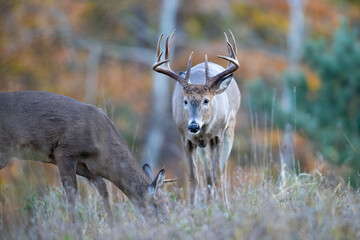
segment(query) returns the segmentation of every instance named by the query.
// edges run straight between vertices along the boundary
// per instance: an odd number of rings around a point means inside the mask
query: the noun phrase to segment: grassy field
[[[360,192],[353,190],[344,183],[333,184],[319,174],[312,175],[304,174],[297,176],[288,176],[285,182],[267,178],[255,178],[261,180],[249,180],[239,169],[237,181],[229,192],[231,208],[228,212],[220,208],[219,200],[211,204],[201,201],[203,195],[200,192],[198,205],[191,209],[186,201],[177,199],[174,189],[168,193],[171,212],[168,222],[159,223],[155,221],[145,223],[126,198],[118,191],[111,190],[112,206],[116,222],[114,228],[110,229],[106,223],[104,211],[100,197],[96,193],[85,181],[79,181],[79,192],[76,204],[76,224],[73,232],[68,232],[66,221],[66,205],[63,189],[58,186],[45,186],[41,188],[33,188],[25,182],[16,188],[22,188],[24,194],[16,194],[16,190],[12,186],[0,188],[0,239],[208,239],[360,239]]]

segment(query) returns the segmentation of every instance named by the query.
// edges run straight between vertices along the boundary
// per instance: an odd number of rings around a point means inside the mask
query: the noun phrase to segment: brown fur
[[[146,214],[154,211],[164,215],[168,212],[164,194],[156,189],[158,185],[154,183],[156,195],[150,196],[148,192],[152,180],[144,172],[130,151],[126,143],[110,119],[99,109],[94,106],[79,102],[68,97],[52,93],[35,91],[0,93],[0,170],[6,166],[14,152],[22,152],[22,159],[29,159],[52,163],[57,165],[63,186],[65,190],[68,204],[68,213],[70,220],[73,220],[74,205],[77,187],[76,174],[83,176],[90,180],[96,187],[103,199],[105,209],[110,219],[113,219],[108,198],[108,193],[103,178],[108,179],[124,192],[133,204]],[[160,178],[164,177],[164,172],[159,172]]]

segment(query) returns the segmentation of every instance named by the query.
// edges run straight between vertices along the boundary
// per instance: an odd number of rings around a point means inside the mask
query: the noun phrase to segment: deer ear
[[[234,74],[229,74],[231,75],[226,76],[223,78],[213,83],[211,87],[215,89],[215,93],[218,94],[222,93],[226,90],[230,83],[232,79],[233,75]]]
[[[150,164],[145,163],[147,164],[144,164],[142,168],[146,175],[152,180],[153,180],[153,176],[151,168],[149,165]]]
[[[152,196],[156,193],[159,188],[163,185],[165,177],[165,170],[163,169],[161,169],[154,180],[153,181],[153,182],[149,184],[147,188],[148,190],[149,195]]]

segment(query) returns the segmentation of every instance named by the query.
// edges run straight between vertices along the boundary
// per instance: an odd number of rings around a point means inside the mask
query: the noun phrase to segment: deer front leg
[[[195,205],[196,199],[198,183],[198,175],[196,161],[195,163],[196,159],[194,156],[195,151],[196,153],[196,145],[192,143],[189,141],[185,140],[184,146],[185,148],[186,157],[188,165],[189,176],[190,188],[190,202],[193,207]]]
[[[107,190],[106,184],[105,181],[100,177],[98,176],[94,178],[93,182],[99,193],[102,198],[104,205],[105,210],[107,214],[107,218],[109,226],[113,226],[114,220],[113,214],[112,213],[110,204],[109,199],[109,194]]]
[[[229,158],[233,143],[234,135],[235,119],[231,125],[226,129],[224,133],[223,144],[222,155],[221,164],[222,178],[223,176],[222,183],[223,200],[225,204],[227,209],[229,209],[229,204],[227,196],[226,188],[227,178],[227,164],[228,158]]]
[[[205,148],[198,148],[198,154],[201,161],[204,166],[205,170],[206,183],[207,195],[207,200],[210,204],[211,199],[212,200],[214,192],[213,191],[212,185],[213,185],[212,177],[211,164],[208,152],[209,148],[207,147]]]
[[[222,143],[219,137],[216,137],[210,140],[211,158],[211,167],[212,187],[214,191],[218,191],[218,189],[221,189],[221,195],[223,198],[222,185],[222,178],[221,163]]]
[[[76,173],[76,168],[77,162],[72,159],[62,159],[56,158],[57,160],[57,164],[59,171],[59,173],[63,187],[65,190],[66,197],[67,203],[68,218],[70,222],[74,222],[74,211],[77,188]]]
[[[76,170],[77,174],[87,178],[94,186],[95,187],[102,198],[104,205],[105,211],[107,215],[107,219],[109,226],[113,226],[114,220],[113,214],[112,213],[110,204],[109,199],[109,195],[108,193],[106,184],[104,180],[100,177],[92,174],[85,164],[83,163],[78,163]]]

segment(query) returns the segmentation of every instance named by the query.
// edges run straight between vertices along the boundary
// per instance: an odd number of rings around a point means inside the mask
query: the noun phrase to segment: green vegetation
[[[321,80],[321,88],[317,91],[311,91],[306,83],[306,79],[302,77],[294,81],[298,89],[297,98],[297,105],[298,127],[304,130],[309,137],[311,139],[318,143],[318,148],[327,160],[337,165],[346,164],[354,170],[352,174],[352,183],[360,186],[359,178],[356,173],[360,168],[360,87],[360,44],[358,36],[355,31],[349,28],[344,21],[340,28],[335,31],[331,42],[323,40],[309,42],[305,48],[304,55],[305,63],[309,66],[317,73]]]
[[[316,80],[302,73],[295,76],[286,75],[286,77],[291,89],[295,89],[296,109],[289,114],[282,113],[278,103],[275,107],[276,123],[283,127],[284,122],[296,123],[296,130],[314,143],[314,148],[322,154],[326,160],[335,165],[346,165],[353,171],[344,178],[350,177],[351,185],[360,187],[359,175],[360,163],[360,52],[360,43],[358,35],[355,30],[350,28],[344,20],[341,27],[335,31],[331,40],[323,39],[310,41],[306,44],[303,56],[305,64],[320,78],[320,86],[313,88]],[[275,89],[263,81],[258,81],[250,86],[251,95],[264,97],[253,100],[254,104],[260,112],[270,111]]]

